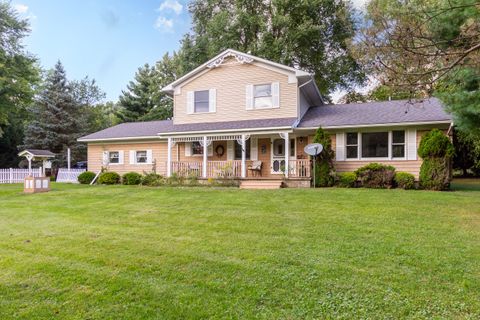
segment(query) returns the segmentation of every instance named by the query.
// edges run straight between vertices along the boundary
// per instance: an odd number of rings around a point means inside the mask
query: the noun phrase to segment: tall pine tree
[[[173,106],[171,100],[160,89],[174,79],[172,75],[174,72],[173,61],[167,53],[154,67],[147,64],[139,68],[135,75],[134,81],[130,81],[127,86],[127,90],[123,91],[119,99],[119,104],[121,108],[118,115],[122,121],[126,122],[152,120],[161,120],[171,118],[173,113]]]
[[[27,126],[25,132],[24,147],[31,148],[47,149],[57,154],[57,164],[61,166],[65,165],[66,155],[67,148],[71,147],[73,159],[78,160],[82,159],[82,147],[76,140],[81,136],[84,126],[81,108],[75,100],[72,88],[66,77],[66,73],[60,61],[59,61],[47,76],[42,90],[36,99],[34,104],[29,110],[31,114],[31,120]]]

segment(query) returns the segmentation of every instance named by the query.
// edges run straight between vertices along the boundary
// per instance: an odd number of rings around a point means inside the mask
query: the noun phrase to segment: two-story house
[[[320,126],[331,134],[337,172],[352,171],[370,162],[378,162],[393,165],[400,171],[410,172],[418,178],[421,161],[417,155],[417,146],[423,133],[433,128],[438,128],[448,132],[452,122],[451,116],[445,112],[437,98],[414,102],[398,101],[336,105],[328,105],[324,103],[312,75],[306,72],[233,50],[228,49],[162,89],[174,100],[174,115],[172,120],[130,123],[124,123],[83,137],[78,140],[88,143],[88,169],[97,172],[103,167],[119,173],[155,171],[165,176],[194,174],[203,179],[225,177],[235,178],[241,181],[256,180],[271,180],[286,181],[286,185],[297,186],[309,186],[311,173],[309,157],[304,153],[304,147],[311,142],[316,129]]]

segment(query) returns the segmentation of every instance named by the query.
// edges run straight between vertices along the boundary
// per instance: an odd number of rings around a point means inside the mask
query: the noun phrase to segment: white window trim
[[[407,130],[405,129],[396,128],[395,130],[363,131],[357,131],[357,139],[358,147],[357,152],[358,158],[347,158],[347,151],[346,136],[347,132],[345,132],[345,144],[344,148],[345,156],[345,161],[368,161],[372,162],[377,161],[407,161],[407,149],[406,140]],[[362,133],[374,133],[376,132],[388,132],[388,157],[362,157]],[[392,151],[393,131],[404,131],[405,138],[404,147],[404,157],[392,157]],[[347,133],[355,133],[350,131]]]
[[[273,88],[274,83],[277,83],[278,87],[278,99],[280,99],[280,84],[277,82],[271,82],[269,83],[259,83],[251,85],[252,87],[251,106],[252,104],[251,108],[247,108],[247,111],[258,110],[262,110],[279,109],[280,107],[280,103],[277,104],[279,105],[275,105],[275,99],[274,95]],[[255,91],[255,87],[257,86],[261,86],[263,85],[270,85],[270,87],[271,95],[270,95],[272,102],[272,106],[268,107],[256,107],[255,104],[255,98],[256,100]]]
[[[112,165],[114,166],[120,165],[124,164],[120,162],[120,151],[107,151],[108,153],[108,165]],[[118,154],[118,158],[119,162],[118,163],[114,163],[110,162],[110,153],[114,153],[112,152],[117,152]]]
[[[140,165],[151,164],[148,161],[148,151],[146,150],[136,150],[134,154],[135,158],[134,158],[135,160],[135,164]],[[138,162],[138,158],[137,153],[140,152],[145,152],[145,154],[146,162]]]
[[[189,115],[194,115],[211,114],[216,113],[216,109],[215,107],[215,111],[210,111],[210,107],[208,111],[204,111],[198,112],[195,111],[195,92],[203,91],[207,91],[209,94],[209,107],[210,105],[210,90],[212,89],[195,89],[197,90],[192,90],[193,94],[193,102],[192,100],[193,106],[193,112]]]

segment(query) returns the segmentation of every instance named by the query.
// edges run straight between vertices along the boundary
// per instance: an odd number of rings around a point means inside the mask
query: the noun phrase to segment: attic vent
[[[238,53],[232,52],[227,52],[208,64],[207,65],[208,68],[215,68],[220,66],[224,62],[225,58],[232,57],[234,57],[237,61],[238,62],[242,64],[246,63],[250,63],[253,62],[253,58],[249,57],[249,56]]]

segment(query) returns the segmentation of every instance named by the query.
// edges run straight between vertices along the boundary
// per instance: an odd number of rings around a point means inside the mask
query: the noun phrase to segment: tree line
[[[480,24],[480,9],[476,0],[371,0],[362,13],[354,9],[349,1],[323,0],[274,0],[270,1],[250,0],[193,0],[188,6],[192,19],[192,30],[182,37],[178,50],[165,55],[154,64],[141,66],[121,94],[117,102],[103,103],[104,94],[94,81],[87,78],[79,81],[68,80],[60,61],[51,71],[43,72],[38,67],[38,61],[22,47],[21,40],[28,35],[28,22],[21,20],[6,2],[0,4],[0,127],[4,131],[0,141],[0,167],[18,162],[15,156],[19,146],[42,147],[61,154],[66,147],[72,147],[76,160],[85,159],[85,147],[75,141],[79,136],[122,122],[169,119],[172,115],[172,100],[161,91],[162,87],[192,70],[225,49],[231,48],[314,73],[317,85],[328,102],[336,90],[344,90],[343,102],[397,99],[420,99],[434,95],[440,98],[455,117],[458,163],[463,169],[480,168]],[[357,89],[365,85],[370,79],[374,79],[373,89],[366,93],[360,93]]]

